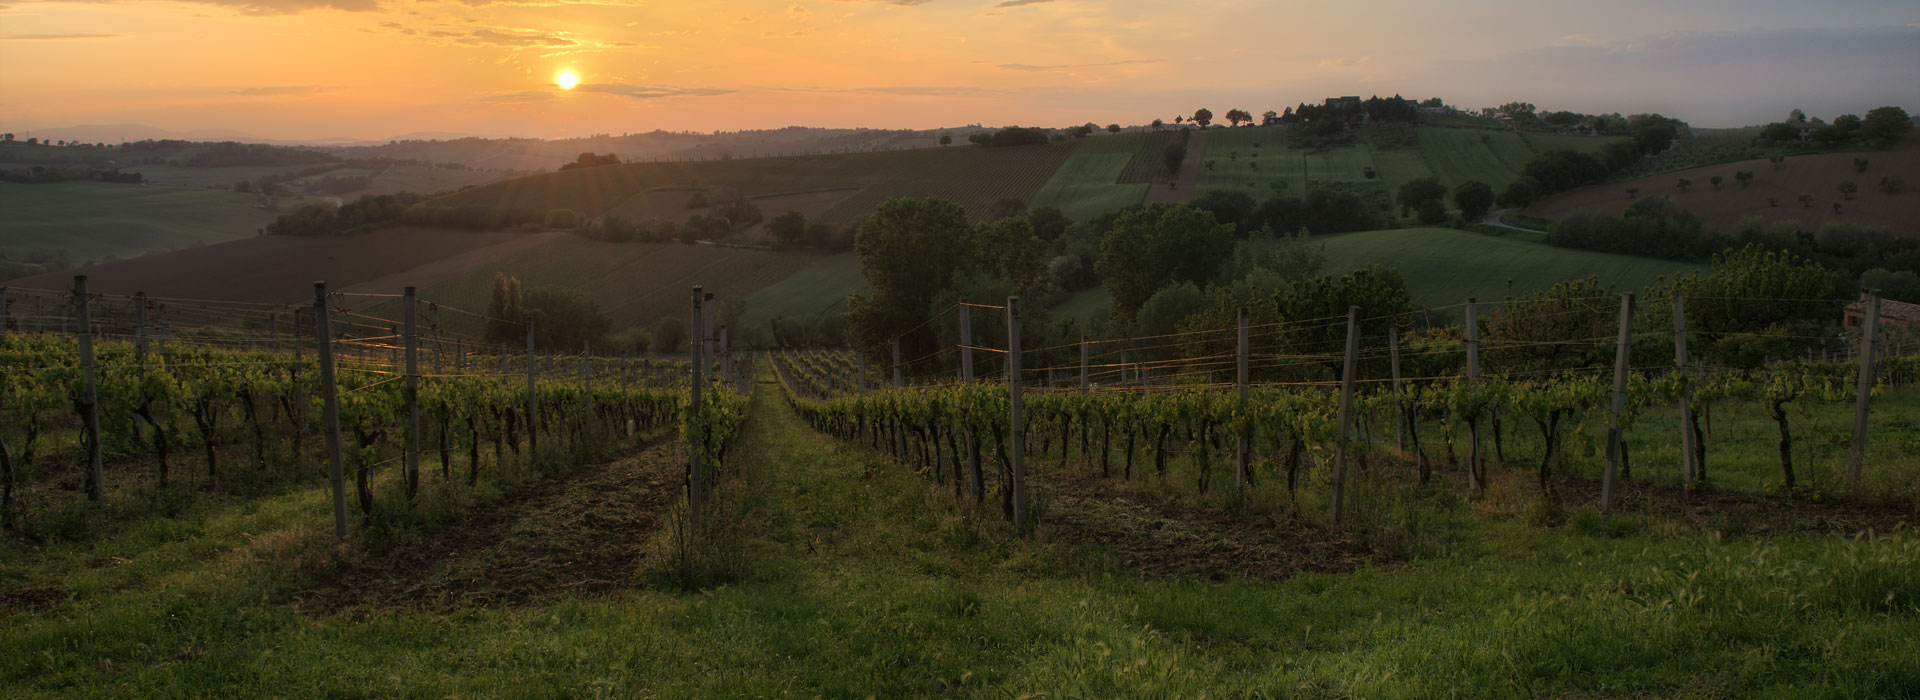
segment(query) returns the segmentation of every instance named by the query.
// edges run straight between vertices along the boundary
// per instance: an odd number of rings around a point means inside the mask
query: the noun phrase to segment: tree
[[[1750,170],[1741,170],[1736,172],[1735,177],[1741,188],[1745,188],[1750,184],[1754,177],[1754,172]]]
[[[1678,178],[1677,187],[1681,192],[1687,192],[1692,184],[1692,181],[1688,178]]]
[[[1523,176],[1512,182],[1502,193],[1499,199],[1505,205],[1525,208],[1538,198],[1540,189],[1539,183],[1528,177]]]
[[[1057,207],[1040,207],[1028,211],[1027,218],[1035,236],[1041,240],[1050,243],[1063,237],[1074,222]]]
[[[1437,178],[1427,177],[1412,180],[1405,183],[1399,188],[1397,200],[1403,217],[1409,212],[1417,209],[1426,202],[1441,200],[1447,195],[1447,189]]]
[[[903,349],[923,354],[931,349],[931,331],[917,328],[933,310],[932,302],[951,286],[956,277],[982,265],[977,253],[975,230],[962,206],[937,198],[897,198],[886,201],[856,226],[853,245],[868,289],[848,296],[847,336],[857,347],[867,347],[915,330],[911,336],[902,338]],[[1026,227],[1025,219],[1001,219],[999,223],[1012,221]],[[1044,246],[1035,239],[1033,246]]]
[[[1719,190],[1724,181],[1723,177],[1719,175],[1714,175],[1710,177],[1710,183],[1714,190]]]
[[[1854,194],[1858,191],[1858,187],[1856,183],[1849,181],[1840,183],[1836,186],[1836,190],[1842,194],[1844,200],[1849,200],[1853,199]]]
[[[1805,124],[1808,120],[1804,111],[1798,108],[1791,109],[1787,123],[1794,125],[1798,125]]]
[[[488,306],[485,337],[489,342],[508,342],[524,338],[524,318],[522,308],[521,284],[516,278],[497,272],[493,281],[491,291],[491,300]]]
[[[1810,194],[1800,194],[1797,199],[1802,203],[1804,208],[1812,208],[1815,198]]]
[[[1884,106],[1869,111],[1862,120],[1860,132],[1864,137],[1890,143],[1900,140],[1912,127],[1912,121],[1909,115],[1903,108],[1896,106]]]
[[[1630,200],[1635,199],[1641,188],[1637,187],[1629,187],[1624,190]]]
[[[768,221],[766,228],[777,244],[781,246],[797,246],[807,243],[807,223],[804,215],[796,211],[788,211]]]
[[[1210,124],[1213,118],[1213,114],[1208,108],[1199,108],[1188,121],[1199,124],[1202,129],[1207,128]]]
[[[1177,174],[1186,156],[1186,149],[1184,144],[1178,143],[1169,143],[1163,151],[1163,160],[1168,172],[1173,174]]]
[[[1189,202],[1190,206],[1207,211],[1220,223],[1235,226],[1236,235],[1241,238],[1246,238],[1253,228],[1252,217],[1256,207],[1253,197],[1241,191],[1214,189],[1203,192]]]
[[[1263,124],[1270,124],[1276,122],[1279,118],[1279,114],[1271,109],[1262,114],[1263,120]]]
[[[1168,284],[1181,281],[1202,284],[1212,281],[1224,263],[1232,257],[1235,244],[1232,225],[1219,223],[1211,213],[1191,207],[1155,204],[1147,207],[1126,211],[1116,218],[1101,244],[1096,270],[1105,282],[1110,296],[1114,321],[1121,326],[1129,325],[1139,308],[1153,293]]]
[[[1786,252],[1774,252],[1757,243],[1715,255],[1709,270],[1688,272],[1649,291],[1648,299],[1667,300],[1675,289],[1685,295],[1688,330],[1696,336],[1700,353],[1733,367],[1758,367],[1769,360],[1789,354],[1793,345],[1819,341],[1807,337],[1781,347],[1759,348],[1746,335],[1803,325],[1819,327],[1830,322],[1832,305],[1824,300],[1832,294],[1834,283],[1831,273],[1820,264]],[[1666,315],[1654,310],[1653,318]],[[1818,336],[1819,332],[1810,332],[1803,335]]]
[[[1151,131],[1158,132],[1164,129],[1165,125],[1163,120],[1156,118],[1150,124]]]
[[[678,352],[688,336],[688,327],[687,322],[676,315],[670,315],[662,318],[656,325],[652,335],[655,349],[663,353],[673,353]]]
[[[1243,110],[1235,108],[1228,111],[1226,115],[1227,119],[1233,127],[1237,127],[1242,122],[1252,123],[1252,118],[1251,114]]]
[[[1171,283],[1156,291],[1143,302],[1131,330],[1131,335],[1145,337],[1169,335],[1176,333],[1182,322],[1205,307],[1206,299],[1199,287],[1191,282],[1181,281]],[[1146,350],[1142,359],[1167,359],[1177,354],[1175,349],[1162,347],[1158,351]]]
[[[241,180],[235,182],[232,186],[232,191],[239,193],[252,193],[254,189],[253,183],[248,180]]]
[[[1766,141],[1777,143],[1783,143],[1797,141],[1800,136],[1800,131],[1795,125],[1781,122],[1770,124],[1762,129],[1759,138]]]
[[[1423,202],[1417,208],[1417,216],[1420,223],[1428,225],[1435,225],[1445,222],[1447,218],[1447,209],[1440,199],[1431,199]]]
[[[1123,129],[1118,123],[1111,123],[1105,127],[1109,133],[1117,134]]]
[[[586,342],[603,343],[605,334],[611,329],[612,322],[592,297],[580,290],[567,287],[550,286],[526,289],[522,304],[523,313],[534,320],[534,343],[538,348],[567,352],[579,351]]]
[[[1472,222],[1477,222],[1490,210],[1495,198],[1491,185],[1475,180],[1470,180],[1461,183],[1454,191],[1453,198],[1455,206],[1461,211],[1463,219]]]
[[[1852,159],[1857,173],[1864,173],[1867,169],[1870,162],[1868,158],[1862,157],[1856,157]]]
[[[938,142],[942,147],[950,146],[953,140],[950,134],[942,133]]]
[[[1026,216],[1027,210],[1027,204],[1023,201],[1016,198],[1001,198],[990,207],[984,220],[993,221],[1005,218]]]

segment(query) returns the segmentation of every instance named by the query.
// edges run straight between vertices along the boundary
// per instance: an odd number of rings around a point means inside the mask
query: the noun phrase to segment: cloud
[[[472,45],[514,47],[562,47],[578,45],[575,41],[560,35],[521,30],[478,29],[468,34],[465,38],[455,40],[460,43]]]
[[[837,0],[841,2],[856,3],[885,4],[899,6],[917,6],[931,2],[934,0]]]
[[[767,88],[774,91],[841,94],[880,94],[910,96],[941,96],[966,95],[1005,94],[1005,90],[959,86],[869,86],[865,87],[835,88],[809,87],[783,87]]]
[[[1347,69],[1364,67],[1372,61],[1369,55],[1356,58],[1346,58],[1324,59],[1317,62],[1316,67],[1323,69]]]
[[[20,41],[50,41],[108,39],[123,38],[125,35],[113,34],[86,34],[76,33],[74,34],[47,34],[13,35],[5,36],[0,39]]]
[[[811,18],[811,11],[802,5],[795,4],[788,7],[788,14],[793,19],[801,21],[805,21]]]
[[[1101,63],[1078,64],[1040,65],[1015,63],[1001,64],[995,66],[1003,69],[1031,72],[1070,71],[1092,68],[1113,67],[1117,66],[1164,63],[1165,59],[1135,59]]]
[[[307,95],[326,91],[330,88],[322,86],[264,86],[229,90],[227,94],[246,96],[273,97]]]
[[[683,88],[659,86],[640,86],[615,83],[590,83],[580,85],[573,89],[578,92],[591,92],[611,94],[638,99],[650,99],[686,96],[712,96],[730,94],[737,91],[723,88]]]
[[[1006,0],[995,5],[996,8],[1008,8],[1024,6],[1051,2],[1054,0]]]

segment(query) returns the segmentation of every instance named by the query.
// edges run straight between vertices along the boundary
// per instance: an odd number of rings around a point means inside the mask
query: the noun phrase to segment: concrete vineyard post
[[[7,294],[7,288],[0,285],[0,340],[4,340],[7,332],[8,319],[11,301]]]
[[[692,319],[690,356],[692,371],[689,404],[689,419],[697,417],[703,400],[703,384],[704,332],[702,327],[703,311],[703,288],[697,285],[692,288]],[[690,457],[687,479],[687,494],[691,527],[695,533],[699,532],[703,514],[704,498],[703,490],[704,476],[699,442],[700,436],[692,431],[698,426],[690,424],[687,439],[690,443],[688,451]]]
[[[1680,424],[1683,478],[1686,483],[1694,483],[1700,480],[1700,466],[1696,458],[1696,439],[1692,429],[1691,387],[1686,384],[1690,381],[1687,364],[1687,343],[1684,296],[1677,289],[1672,294],[1673,317],[1673,342],[1675,350],[1675,367],[1683,385],[1678,401]]]
[[[1403,455],[1406,451],[1407,414],[1401,370],[1397,328],[1389,327],[1388,334],[1390,357],[1390,368],[1396,408],[1396,449]]]
[[[1470,386],[1477,385],[1479,374],[1479,345],[1477,325],[1477,304],[1475,298],[1469,297],[1466,302],[1465,309],[1466,366],[1467,378]],[[1484,474],[1482,466],[1481,445],[1478,416],[1468,416],[1469,448],[1468,472],[1470,488],[1478,495],[1484,488]]]
[[[1090,351],[1089,341],[1086,336],[1082,335],[1079,342],[1080,356],[1079,389],[1083,393],[1090,391],[1089,363]]]
[[[1237,311],[1236,368],[1236,382],[1239,410],[1243,412],[1247,410],[1249,394],[1249,375],[1248,316],[1247,309],[1243,305]],[[1236,433],[1236,488],[1243,493],[1247,486],[1249,474],[1251,450],[1250,438],[1248,434],[1249,426],[1242,426]]]
[[[1859,371],[1856,389],[1856,401],[1854,421],[1848,464],[1847,486],[1850,491],[1859,493],[1864,456],[1872,386],[1874,382],[1875,344],[1880,315],[1881,299],[1878,290],[1867,290],[1865,299]]]
[[[900,357],[900,347],[899,338],[892,339],[890,344],[892,361],[892,386],[897,388],[904,386],[903,373]]]
[[[961,346],[960,379],[969,384],[975,380],[975,368],[973,360],[972,335],[970,316],[970,306],[966,299],[961,299],[958,314],[960,346]],[[965,437],[971,484],[976,502],[983,501],[985,488],[978,447],[978,439],[970,426]]]
[[[1352,395],[1355,380],[1358,339],[1358,306],[1350,306],[1347,316],[1347,332],[1337,419],[1338,423],[1337,450],[1333,471],[1330,502],[1331,520],[1336,523],[1340,522],[1342,516],[1350,436]]]
[[[344,540],[348,535],[348,506],[345,493],[338,398],[333,350],[330,339],[326,284],[322,280],[314,283],[315,294],[314,311],[315,341],[318,358],[323,406],[323,425],[328,453],[328,471],[333,498],[335,534],[338,539]]]
[[[88,458],[88,499],[96,501],[104,499],[104,474],[102,446],[100,440],[98,401],[98,385],[94,361],[90,307],[86,286],[88,276],[76,275],[73,279],[72,300],[78,323],[76,332],[84,385],[82,420]]]
[[[1025,483],[1025,458],[1024,431],[1022,420],[1020,322],[1018,308],[1019,296],[1007,298],[1005,310],[1008,337],[1007,366],[1010,414],[1009,433],[1009,457],[1011,472],[1011,496],[1015,528],[1024,532],[1028,526],[1028,507]]]
[[[415,498],[419,485],[419,465],[421,418],[418,396],[419,384],[417,357],[418,336],[417,331],[417,300],[415,286],[404,287],[403,296],[405,332],[404,337],[404,354],[409,426],[405,458],[406,493],[409,499]]]
[[[1634,294],[1625,292],[1621,297],[1620,318],[1616,354],[1615,376],[1609,415],[1609,426],[1607,438],[1607,463],[1603,476],[1601,499],[1601,511],[1609,512],[1614,500],[1622,457],[1623,439],[1621,426],[1627,392],[1633,303]]]
[[[537,454],[537,401],[536,386],[537,358],[535,352],[535,330],[534,321],[530,316],[524,319],[526,342],[526,414],[525,418],[529,447],[529,456]]]
[[[147,304],[145,292],[136,292],[134,297],[135,315],[135,343],[136,361],[139,366],[144,367],[144,360],[148,350],[147,335]],[[4,320],[0,318],[0,326],[4,326]]]

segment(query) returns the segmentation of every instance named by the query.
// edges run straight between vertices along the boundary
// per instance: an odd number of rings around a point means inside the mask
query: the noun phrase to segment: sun
[[[561,89],[571,90],[579,84],[579,79],[577,75],[570,71],[564,71],[557,74],[555,78],[555,82]]]

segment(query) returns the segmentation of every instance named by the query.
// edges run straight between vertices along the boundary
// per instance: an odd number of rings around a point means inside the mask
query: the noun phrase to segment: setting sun
[[[579,83],[579,79],[577,75],[569,70],[558,74],[555,79],[556,84],[563,89],[571,90]]]

